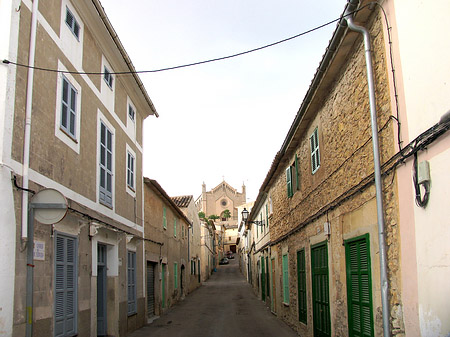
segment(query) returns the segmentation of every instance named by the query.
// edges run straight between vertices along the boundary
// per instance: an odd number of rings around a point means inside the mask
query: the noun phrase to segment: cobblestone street
[[[147,326],[133,333],[129,337],[144,337],[148,336],[157,337],[195,336],[210,337],[248,336],[269,337],[280,337],[297,336],[297,334],[280,320],[276,318],[264,304],[255,297],[250,286],[239,272],[238,260],[234,259],[227,265],[219,266],[218,270],[203,286],[187,297],[182,302],[170,309],[168,313]]]

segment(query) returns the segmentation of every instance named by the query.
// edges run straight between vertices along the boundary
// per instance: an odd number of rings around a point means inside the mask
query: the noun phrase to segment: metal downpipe
[[[346,10],[344,17],[347,22],[349,29],[363,34],[364,41],[367,75],[371,120],[374,166],[374,170],[376,193],[377,212],[378,226],[378,233],[380,256],[380,273],[383,325],[383,333],[384,337],[390,337],[389,307],[388,292],[387,261],[387,257],[385,239],[385,230],[382,191],[382,186],[380,162],[378,135],[377,117],[374,78],[372,64],[371,48],[370,39],[370,35],[367,29],[361,26],[354,24],[353,19],[353,15],[350,11]],[[353,3],[358,3],[358,1],[350,1]]]

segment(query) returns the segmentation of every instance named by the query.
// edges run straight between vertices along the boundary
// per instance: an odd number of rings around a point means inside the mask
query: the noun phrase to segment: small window
[[[76,140],[76,121],[77,99],[77,91],[67,79],[63,75],[62,80],[62,93],[61,116],[61,129],[72,138]]]
[[[112,75],[110,70],[105,66],[104,69],[104,79],[108,86],[112,89],[113,87],[113,75]]]
[[[133,121],[135,120],[135,111],[133,107],[132,107],[130,103],[128,106],[128,114],[129,118]]]
[[[127,185],[130,189],[134,190],[135,188],[135,184],[134,180],[135,176],[135,159],[133,155],[129,152],[127,154]]]
[[[77,39],[79,40],[80,25],[79,25],[71,11],[66,7],[66,19],[65,21],[69,28]]]
[[[166,229],[167,229],[167,222],[166,211],[166,207],[163,207],[163,228]]]
[[[311,154],[311,160],[312,174],[313,174],[317,171],[320,166],[320,156],[319,145],[318,128],[316,128],[310,138]]]
[[[174,218],[174,237],[177,237],[177,220],[178,219]]]

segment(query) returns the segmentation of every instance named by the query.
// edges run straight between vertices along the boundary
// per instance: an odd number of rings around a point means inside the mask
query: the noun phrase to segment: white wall
[[[450,336],[450,209],[449,204],[450,190],[450,135],[446,134],[426,149],[418,153],[419,161],[429,160],[431,172],[431,191],[429,203],[426,208],[415,206],[412,183],[412,160],[403,168],[399,170],[400,222],[402,241],[402,279],[404,302],[411,301],[411,294],[415,297],[414,301],[416,308],[411,305],[404,316],[418,316],[418,318],[405,317],[406,333],[415,334],[420,330],[421,336]],[[399,88],[402,129],[402,139],[406,145],[421,133],[437,123],[442,115],[450,109],[450,41],[448,37],[450,30],[450,21],[448,17],[450,10],[450,2],[446,0],[430,2],[418,0],[394,0],[395,18],[392,9],[392,1],[388,2],[387,7],[391,6],[390,21],[393,26],[394,44],[394,57]],[[416,231],[411,236],[407,231]],[[414,259],[415,265],[407,260]],[[412,237],[414,242],[408,241]]]

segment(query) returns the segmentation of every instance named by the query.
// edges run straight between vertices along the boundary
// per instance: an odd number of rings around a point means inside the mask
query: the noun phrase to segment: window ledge
[[[64,129],[65,128],[60,127],[60,131],[62,132],[74,142],[77,144],[78,144],[78,140],[72,135]]]
[[[283,306],[288,307],[290,306],[289,303],[283,302],[282,301]]]

